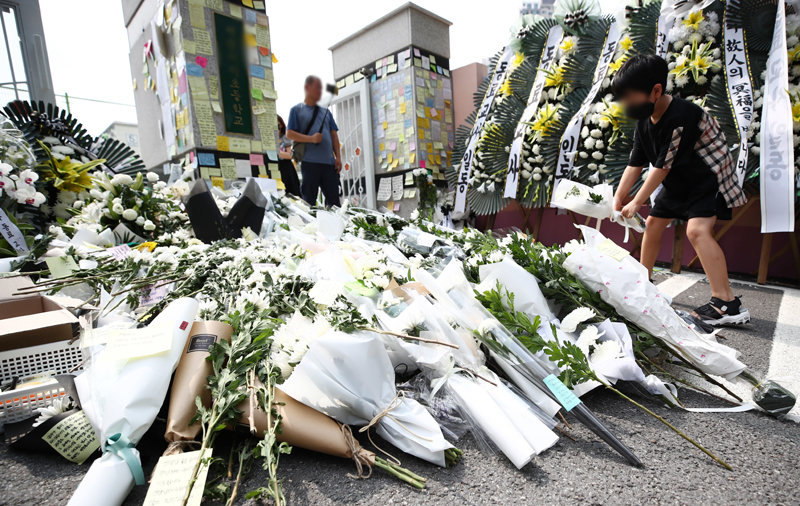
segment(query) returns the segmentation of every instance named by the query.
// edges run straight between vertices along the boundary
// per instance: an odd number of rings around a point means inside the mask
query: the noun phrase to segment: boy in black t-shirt
[[[697,253],[710,283],[712,295],[710,302],[696,309],[694,315],[713,325],[749,323],[750,313],[741,306],[740,298],[733,295],[728,277],[725,255],[714,237],[714,227],[717,219],[731,219],[730,208],[743,205],[747,200],[736,180],[734,162],[719,126],[715,119],[694,103],[664,93],[668,71],[667,62],[655,55],[634,55],[621,67],[613,81],[614,94],[621,100],[629,116],[637,120],[630,160],[616,191],[614,207],[627,217],[632,217],[651,196],[656,193],[647,224],[641,249],[641,263],[652,273],[664,230],[674,218],[687,221],[687,236]],[[641,187],[631,199],[630,192],[646,164],[651,166]]]

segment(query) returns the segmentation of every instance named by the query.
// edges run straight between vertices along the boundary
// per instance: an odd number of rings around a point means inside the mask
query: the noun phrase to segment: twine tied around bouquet
[[[341,427],[345,442],[350,451],[357,470],[357,474],[348,473],[347,476],[353,479],[366,479],[370,477],[372,473],[372,464],[367,456],[362,453],[363,449],[353,435],[350,426],[346,424],[342,424]],[[366,472],[364,469],[366,467]]]
[[[424,437],[415,433],[411,430],[399,420],[390,413],[402,404],[404,398],[404,394],[401,390],[389,403],[386,408],[373,417],[367,425],[358,430],[361,432],[366,432],[370,442],[374,447],[387,456],[389,460],[398,466],[402,465],[398,459],[378,446],[371,437],[370,429],[381,421],[385,416],[392,420],[404,430],[413,436],[422,440],[430,442],[432,439]]]

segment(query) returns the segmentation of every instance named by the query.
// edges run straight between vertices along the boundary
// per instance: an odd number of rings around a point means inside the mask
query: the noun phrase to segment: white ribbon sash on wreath
[[[527,123],[533,120],[537,112],[547,75],[553,64],[563,33],[562,26],[557,25],[550,28],[540,59],[539,66],[528,100],[527,105],[516,127],[512,144],[510,149],[506,183],[503,197],[510,198],[515,198],[517,193],[519,174],[522,164],[521,153],[524,136],[527,127]]]
[[[656,30],[655,54],[666,60],[669,47],[669,33],[674,24],[675,17],[674,10],[676,6],[668,0],[662,0],[660,14],[657,21]]]
[[[748,55],[745,42],[745,34],[741,27],[736,28],[729,26],[727,13],[724,18],[723,31],[727,91],[729,100],[733,109],[735,122],[739,133],[739,146],[736,169],[736,174],[739,186],[743,186],[748,158],[748,150],[747,134],[752,118],[754,103],[753,89],[751,80]]]
[[[601,54],[594,72],[592,85],[580,108],[571,119],[562,135],[559,153],[556,165],[555,175],[556,185],[560,179],[568,177],[572,172],[580,138],[580,133],[584,116],[588,113],[597,94],[601,88],[610,64],[613,60],[620,37],[620,31],[617,23],[613,22],[609,27]]]
[[[495,96],[500,86],[504,82],[508,69],[509,63],[514,53],[512,47],[506,46],[494,70],[490,84],[486,91],[474,125],[471,131],[466,150],[459,165],[454,208],[455,212],[464,212],[466,205],[466,198],[474,155],[475,146],[488,115]]]
[[[0,233],[13,249],[19,254],[24,254],[30,252],[25,239],[24,235],[20,230],[10,219],[2,209],[0,209]]]
[[[791,103],[788,93],[788,57],[787,52],[785,6],[783,1],[779,1],[777,11],[772,43],[767,65],[762,121],[760,161],[760,182],[762,233],[787,232],[793,231],[795,226],[794,195],[794,184],[795,174],[794,163]]]

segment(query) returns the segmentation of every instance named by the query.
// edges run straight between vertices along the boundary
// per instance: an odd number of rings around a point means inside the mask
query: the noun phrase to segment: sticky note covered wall
[[[203,177],[242,177],[247,171],[242,160],[252,160],[260,165],[251,165],[251,176],[269,172],[270,162],[277,162],[277,125],[273,69],[277,59],[271,50],[269,24],[264,1],[245,0],[238,2],[218,0],[178,0],[167,4],[151,23],[152,38],[145,44],[141,84],[135,83],[158,97],[160,105],[160,125],[169,156],[173,159],[189,152],[193,164],[197,162],[202,152],[205,164],[213,159],[214,165],[200,165]],[[235,171],[228,162],[221,166],[220,160],[234,160]]]

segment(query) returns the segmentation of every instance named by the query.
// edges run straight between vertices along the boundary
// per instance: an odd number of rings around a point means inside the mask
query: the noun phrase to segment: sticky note
[[[263,79],[267,78],[266,77],[265,68],[261,66],[257,65],[252,65],[251,63],[250,68],[250,72],[251,76]]]
[[[203,76],[203,72],[202,68],[199,64],[191,62],[187,62],[186,67],[186,73],[190,76],[201,77]]]
[[[619,262],[627,256],[629,255],[629,252],[625,249],[619,246],[610,239],[606,239],[606,240],[599,244],[597,248],[600,251],[605,253],[612,258]]]
[[[230,150],[229,143],[229,138],[225,136],[217,136],[217,149],[220,151],[228,151]]]
[[[250,153],[250,140],[236,137],[229,137],[229,151],[237,153]]]
[[[60,257],[50,257],[45,259],[46,264],[53,278],[62,278],[69,277],[74,272],[80,270],[74,259],[70,256],[62,256]]]
[[[195,61],[201,68],[205,68],[207,65],[208,61],[206,57],[200,56],[199,55],[195,57]]]
[[[249,158],[250,160],[250,164],[253,165],[264,165],[264,158],[263,154],[258,154],[252,153]]]
[[[249,47],[255,47],[258,45],[257,43],[255,34],[250,33],[246,33],[248,34],[245,34],[245,44]]]
[[[259,100],[263,100],[263,94],[262,90],[256,88],[252,88],[251,90],[251,94],[254,99]]]
[[[568,411],[580,404],[581,400],[554,375],[550,374],[542,380],[555,396],[559,403]]]
[[[100,443],[88,418],[83,411],[79,411],[62,419],[47,431],[41,438],[66,459],[76,463],[81,464],[99,448]]]
[[[211,101],[211,107],[214,112],[218,113],[222,113],[222,111],[220,103],[216,101]]]
[[[191,26],[196,28],[205,29],[206,27],[204,12],[204,5],[193,5],[189,4],[189,10]]]
[[[236,5],[230,4],[230,15],[233,17],[240,19],[242,18],[242,7]]]
[[[206,54],[213,54],[213,52],[210,34],[207,30],[197,29],[199,28],[193,28],[193,32],[195,48],[197,53]]]
[[[237,179],[236,168],[236,164],[234,158],[220,158],[219,162],[222,178],[227,179]]]
[[[144,501],[144,506],[166,506],[178,504],[182,504],[186,489],[198,460],[202,459],[198,474],[187,502],[186,506],[200,506],[209,468],[208,463],[210,459],[212,449],[208,448],[202,456],[200,450],[160,457],[157,464]]]
[[[201,166],[216,166],[216,162],[215,155],[211,153],[198,152],[198,164]]]
[[[212,186],[214,186],[223,190],[225,189],[224,180],[222,177],[214,176],[211,177]]]

